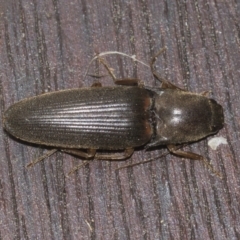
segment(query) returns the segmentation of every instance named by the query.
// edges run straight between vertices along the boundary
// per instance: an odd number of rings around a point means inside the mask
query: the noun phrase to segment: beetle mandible
[[[14,104],[5,111],[3,118],[4,128],[13,136],[24,141],[36,144],[48,146],[87,159],[123,160],[129,158],[133,153],[135,148],[143,146],[149,148],[161,145],[166,145],[170,153],[186,158],[206,161],[204,157],[195,153],[182,151],[178,148],[179,144],[191,143],[218,132],[224,125],[223,107],[214,100],[207,97],[205,93],[199,94],[186,91],[159,77],[154,70],[155,59],[166,49],[162,49],[152,60],[150,65],[154,76],[162,82],[161,88],[143,86],[138,79],[116,79],[112,72],[103,59],[101,61],[113,78],[115,83],[121,86],[106,87],[96,84],[89,88],[72,89],[52,92],[25,99]],[[106,154],[97,150],[106,150]]]

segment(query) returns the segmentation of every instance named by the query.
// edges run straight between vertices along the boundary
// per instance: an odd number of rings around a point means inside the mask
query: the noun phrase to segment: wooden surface
[[[200,162],[181,159],[170,155],[165,158],[146,164],[117,171],[115,169],[126,164],[125,162],[96,161],[78,171],[70,177],[66,177],[68,172],[82,160],[59,152],[29,170],[24,167],[47,150],[14,140],[2,128],[2,121],[0,128],[0,239],[175,239],[240,239],[240,159],[239,135],[240,115],[239,97],[240,83],[240,1],[204,0],[185,1],[133,0],[126,1],[82,0],[63,1],[11,0],[7,1],[1,0],[0,4],[0,79],[1,115],[12,104],[24,98],[51,91],[92,85],[94,79],[90,77],[83,78],[89,61],[97,53],[105,51],[120,51],[130,55],[136,55],[138,59],[148,63],[151,58],[161,47],[166,46],[168,50],[157,62],[158,71],[163,76],[181,87],[186,87],[193,92],[211,91],[210,95],[223,106],[225,115],[225,127],[217,134],[226,138],[228,143],[213,151],[207,145],[207,139],[191,145],[190,149],[207,157],[216,169],[223,174],[222,180],[215,176]],[[113,56],[107,59],[119,77],[139,77],[149,86],[160,85],[153,78],[148,68],[120,56]],[[137,151],[127,163],[136,162],[156,156],[166,151],[163,147],[150,152]],[[114,85],[108,76],[99,80],[105,85]],[[95,62],[89,70],[96,74],[98,67]],[[105,75],[106,71],[101,67],[99,73]]]

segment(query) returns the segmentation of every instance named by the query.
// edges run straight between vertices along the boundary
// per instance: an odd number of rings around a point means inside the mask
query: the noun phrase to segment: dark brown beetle
[[[197,141],[209,135],[214,134],[222,128],[224,123],[223,109],[215,100],[207,98],[204,94],[198,94],[185,91],[165,80],[161,79],[162,83],[161,88],[153,88],[142,86],[129,86],[101,87],[101,85],[95,85],[91,88],[72,89],[48,93],[23,100],[10,106],[3,116],[4,127],[12,136],[27,142],[49,146],[88,159],[125,159],[131,156],[136,147],[144,146],[148,148],[160,145],[167,145],[169,151],[179,156],[194,159],[205,160],[202,156],[194,153],[181,151],[176,145]],[[138,80],[118,80],[114,83],[126,85],[138,84]],[[112,75],[111,71],[103,60],[102,62]],[[110,152],[105,153],[97,150],[105,150]],[[151,68],[153,64],[157,57],[152,60]],[[157,76],[154,70],[153,75]]]

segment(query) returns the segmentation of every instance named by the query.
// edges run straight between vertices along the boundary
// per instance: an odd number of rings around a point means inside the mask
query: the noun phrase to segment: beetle
[[[170,152],[181,157],[205,161],[205,158],[198,154],[181,150],[177,147],[182,144],[194,142],[216,133],[223,127],[224,123],[223,107],[212,99],[207,97],[205,93],[199,94],[186,91],[159,77],[155,71],[153,66],[157,56],[161,54],[161,50],[152,60],[151,67],[154,76],[163,82],[161,87],[149,87],[139,84],[140,80],[130,79],[116,80],[111,70],[102,59],[102,63],[113,77],[116,84],[121,86],[104,87],[100,84],[95,84],[91,87],[65,90],[47,93],[37,96],[25,99],[10,106],[4,113],[3,122],[5,130],[13,136],[18,139],[35,144],[49,146],[67,153],[79,156],[85,159],[123,160],[129,158],[133,153],[135,148],[145,146],[146,149],[165,144]]]

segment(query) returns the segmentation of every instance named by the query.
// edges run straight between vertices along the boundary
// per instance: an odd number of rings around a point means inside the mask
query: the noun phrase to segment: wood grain
[[[222,180],[211,173],[201,162],[181,159],[170,155],[160,160],[115,172],[117,167],[155,157],[166,151],[165,147],[149,152],[138,150],[128,162],[95,161],[81,169],[70,177],[66,177],[68,172],[81,161],[69,155],[59,152],[30,169],[24,167],[47,150],[38,146],[30,145],[11,138],[2,128],[2,121],[0,127],[0,239],[199,239],[240,239],[240,190],[239,150],[240,114],[239,94],[240,86],[240,5],[239,1],[204,0],[184,1],[135,0],[123,1],[118,0],[108,1],[99,0],[45,1],[30,0],[6,1],[1,0],[0,5],[0,85],[1,115],[12,104],[24,98],[51,91],[92,85],[95,79],[89,76],[83,78],[90,60],[97,53],[108,51],[120,51],[130,55],[136,55],[138,59],[148,63],[153,55],[164,45],[168,49],[157,61],[157,69],[162,76],[181,87],[185,87],[194,92],[211,91],[210,95],[224,107],[225,119],[225,127],[217,134],[226,138],[229,145],[221,145],[215,152],[207,146],[207,139],[191,145],[190,150],[208,157],[216,169],[223,174]],[[159,85],[147,67],[120,56],[112,56],[107,59],[118,77],[137,77],[143,80],[146,85],[153,86]],[[107,75],[106,71],[95,62],[89,70],[93,74]],[[104,77],[99,80],[105,85],[113,85],[110,77]]]

